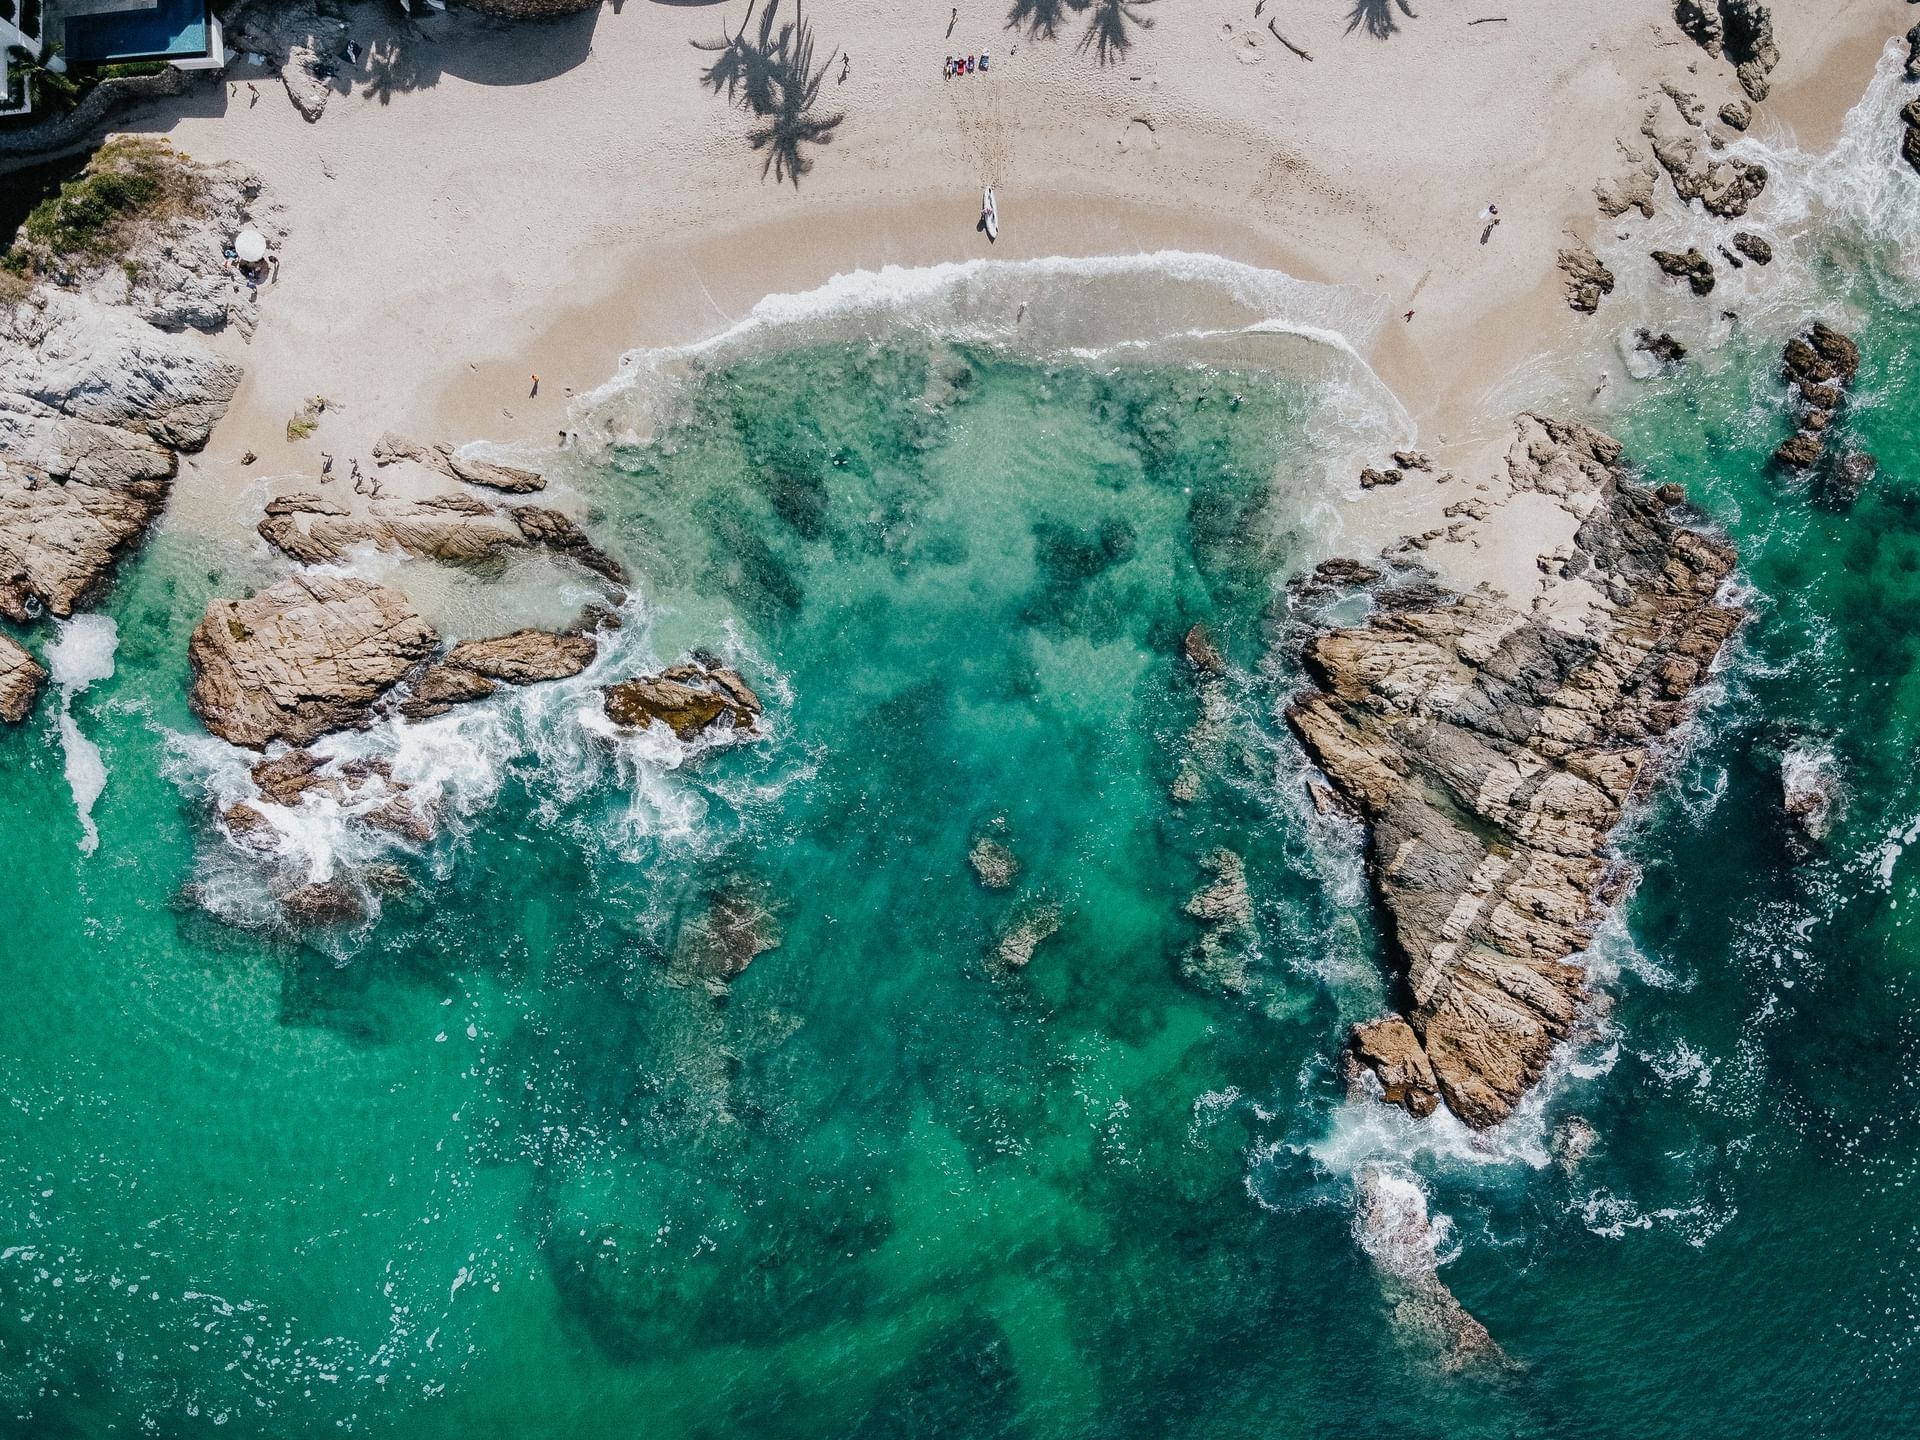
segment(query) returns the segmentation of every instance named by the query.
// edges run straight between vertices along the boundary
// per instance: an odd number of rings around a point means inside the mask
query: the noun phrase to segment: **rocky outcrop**
[[[676,975],[702,984],[718,995],[760,955],[779,947],[782,939],[774,910],[756,886],[735,882],[713,896],[704,914],[687,924],[680,933],[672,964]]]
[[[1404,980],[1404,1021],[1426,1056],[1439,1097],[1466,1123],[1483,1128],[1505,1118],[1573,1027],[1585,974],[1574,962],[1602,915],[1610,836],[1650,756],[1689,713],[1688,700],[1741,616],[1713,599],[1735,563],[1730,548],[1681,524],[1659,496],[1628,479],[1618,443],[1587,427],[1524,416],[1507,462],[1514,488],[1555,495],[1581,518],[1568,570],[1593,587],[1610,607],[1573,632],[1479,594],[1456,594],[1424,578],[1378,587],[1367,623],[1317,633],[1302,654],[1312,685],[1290,706],[1288,721],[1348,807],[1367,821],[1371,881],[1387,920],[1395,972]],[[1415,1105],[1425,1080],[1403,1051],[1375,1035],[1358,1047],[1364,1058],[1395,1056],[1395,1086]]]
[[[544,546],[572,560],[586,569],[616,584],[625,585],[627,577],[623,566],[596,546],[576,523],[560,511],[534,506],[516,506],[509,510],[514,522],[528,541]]]
[[[355,546],[366,544],[448,564],[475,564],[498,557],[503,551],[525,547],[527,541],[517,525],[484,502],[458,491],[416,499],[373,499],[359,512],[340,501],[308,491],[281,494],[268,502],[257,532],[278,550],[304,564],[338,562]]]
[[[1556,1165],[1564,1174],[1571,1175],[1578,1171],[1597,1145],[1599,1136],[1592,1125],[1582,1117],[1572,1115],[1556,1126],[1550,1144],[1550,1150]]]
[[[1723,26],[1725,58],[1735,65],[1736,76],[1747,95],[1756,102],[1765,99],[1770,90],[1770,74],[1779,62],[1780,52],[1775,39],[1769,9],[1757,0],[1720,0],[1719,7]]]
[[[1715,275],[1712,263],[1695,247],[1683,253],[1663,250],[1650,251],[1651,258],[1664,273],[1673,278],[1685,279],[1696,296],[1705,296],[1715,288]]]
[[[1748,231],[1738,231],[1730,238],[1733,249],[1757,265],[1764,266],[1769,265],[1773,257],[1772,244],[1760,236]]]
[[[1426,1194],[1414,1177],[1377,1164],[1362,1168],[1356,1180],[1354,1238],[1379,1273],[1396,1328],[1407,1340],[1429,1348],[1444,1369],[1455,1370],[1478,1364],[1504,1364],[1505,1356],[1483,1325],[1467,1312],[1439,1277],[1441,1230],[1430,1218]]]
[[[339,56],[349,35],[346,20],[320,13],[310,4],[285,5],[262,2],[249,6],[238,20],[230,19],[228,45],[270,57],[276,64],[290,101],[309,124],[319,121],[333,92]]]
[[[452,479],[510,493],[522,494],[543,490],[546,482],[538,472],[462,456],[451,446],[445,444],[427,445],[411,441],[388,431],[376,441],[372,453],[376,466],[385,466],[404,460],[422,465]]]
[[[1576,312],[1592,314],[1596,311],[1603,295],[1611,293],[1615,284],[1615,276],[1588,247],[1573,248],[1559,251],[1557,263],[1566,278],[1566,295],[1568,306]]]
[[[484,698],[496,692],[500,684],[525,685],[570,677],[584,671],[597,654],[597,642],[591,635],[524,629],[501,637],[459,644],[429,668],[413,684],[399,710],[409,718],[418,719],[444,713],[454,705]]]
[[[1751,124],[1753,112],[1751,103],[1744,100],[1734,100],[1723,104],[1716,113],[1723,124],[1738,132],[1745,132]]]
[[[1769,75],[1781,58],[1767,7],[1756,0],[1675,0],[1675,20],[1680,29],[1714,57],[1723,57],[1735,67],[1736,78],[1752,101],[1762,101],[1770,91]]]
[[[622,728],[645,729],[658,721],[686,743],[709,731],[757,736],[757,721],[763,712],[761,700],[736,672],[698,654],[688,661],[668,668],[657,675],[645,675],[603,688],[603,702],[608,719]]]
[[[375,703],[431,653],[439,638],[398,590],[356,578],[297,574],[245,600],[211,601],[188,646],[193,679],[189,702],[208,731],[235,744],[260,750],[276,740],[302,747],[324,733],[365,723]]]
[[[1396,1014],[1355,1026],[1349,1037],[1349,1057],[1360,1069],[1377,1075],[1386,1102],[1403,1107],[1417,1117],[1429,1116],[1438,1107],[1440,1096],[1437,1079],[1426,1053],[1410,1025]]]
[[[47,672],[25,648],[7,636],[0,634],[0,722],[18,723],[30,713],[40,689],[47,679]]]
[[[357,821],[419,844],[431,839],[439,822],[431,807],[421,803],[409,784],[394,779],[390,763],[381,758],[344,759],[324,757],[305,749],[294,749],[255,764],[248,773],[258,792],[255,798],[234,803],[220,817],[228,835],[245,848],[263,852],[277,848],[280,833],[269,813],[275,809],[294,810],[310,797],[328,800],[348,811]]]
[[[1902,157],[1916,170],[1920,170],[1920,99],[1907,101],[1899,113],[1903,126],[1901,146]]]
[[[1869,453],[1854,448],[1841,451],[1829,469],[1820,488],[1820,498],[1830,509],[1843,510],[1850,509],[1877,475],[1877,460]]]
[[[1858,347],[1850,338],[1817,321],[1804,333],[1789,340],[1783,350],[1783,369],[1798,416],[1797,432],[1777,449],[1773,459],[1782,466],[1797,470],[1811,470],[1822,458],[1831,424],[1860,365]]]
[[[258,180],[237,166],[195,166],[161,142],[115,137],[98,152],[86,175],[133,170],[159,187],[169,200],[119,218],[120,264],[27,248],[19,258],[42,278],[20,301],[0,307],[0,613],[22,621],[42,607],[64,617],[98,593],[120,556],[137,544],[166,501],[180,452],[202,448],[238,387],[242,371],[182,331],[252,327],[254,309],[220,255],[222,244],[244,223],[279,233],[273,209],[260,200]]]
[[[1916,24],[1907,31],[1904,37],[1908,46],[1908,54],[1904,64],[1905,77],[1912,80],[1920,80],[1920,24]]]

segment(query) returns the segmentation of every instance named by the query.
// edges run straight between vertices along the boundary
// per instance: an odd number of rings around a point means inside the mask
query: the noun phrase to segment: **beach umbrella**
[[[235,253],[240,260],[246,263],[255,263],[265,258],[268,246],[265,238],[259,231],[250,228],[240,232],[234,243]]]

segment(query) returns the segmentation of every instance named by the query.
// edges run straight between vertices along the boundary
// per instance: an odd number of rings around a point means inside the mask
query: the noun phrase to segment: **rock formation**
[[[736,672],[697,654],[690,661],[669,667],[657,675],[645,675],[603,688],[602,695],[606,713],[615,725],[644,730],[657,721],[667,726],[682,742],[691,741],[711,729],[750,736],[758,735],[756,723],[763,710],[761,700]]]
[[[1768,77],[1780,59],[1768,9],[1757,0],[1675,0],[1675,20],[1681,30],[1714,57],[1723,57],[1734,65],[1736,78],[1752,101],[1764,100],[1771,87]]]
[[[1399,1029],[1369,1027],[1353,1047],[1418,1112],[1436,1094],[1470,1126],[1497,1124],[1543,1072],[1555,1044],[1570,1034],[1585,976],[1569,958],[1583,949],[1601,916],[1610,836],[1648,758],[1689,713],[1688,699],[1741,617],[1713,599],[1735,563],[1731,549],[1678,523],[1659,496],[1627,478],[1619,443],[1587,427],[1524,416],[1506,463],[1515,488],[1556,495],[1581,518],[1567,569],[1593,587],[1609,607],[1576,633],[1480,594],[1457,594],[1423,578],[1379,587],[1367,622],[1316,634],[1302,654],[1312,685],[1290,706],[1288,721],[1346,804],[1369,823],[1369,874],[1388,923],[1395,972],[1403,980],[1404,1021],[1432,1073],[1431,1085]]]
[[[523,548],[528,543],[517,525],[483,501],[456,491],[417,499],[372,499],[364,513],[357,513],[341,501],[303,490],[278,496],[268,502],[257,532],[272,545],[300,563],[317,564],[341,560],[353,546],[368,544],[450,564],[473,564],[496,557],[504,550]]]
[[[17,723],[29,715],[41,687],[47,679],[47,672],[25,648],[7,636],[0,634],[0,722]]]
[[[249,775],[258,792],[256,799],[239,801],[222,812],[221,820],[229,836],[246,848],[264,852],[277,847],[279,831],[267,813],[273,807],[296,809],[309,796],[327,799],[353,812],[355,820],[420,844],[434,835],[438,817],[411,794],[412,786],[394,779],[389,763],[380,758],[342,760],[320,756],[306,749],[294,749],[253,765]]]
[[[1656,103],[1649,111],[1641,129],[1657,162],[1668,174],[1678,197],[1685,203],[1697,202],[1709,213],[1722,218],[1742,217],[1767,184],[1768,174],[1763,166],[1735,156],[1715,158],[1708,146],[1706,134],[1683,101],[1691,98],[1671,91],[1674,101],[1672,110]]]
[[[1732,248],[1754,263],[1763,266],[1770,264],[1773,254],[1771,243],[1751,232],[1738,230],[1731,238]]]
[[[599,549],[576,523],[562,512],[547,508],[524,505],[510,508],[510,513],[515,523],[529,542],[542,545],[568,557],[581,566],[616,584],[625,585],[627,576],[619,562]]]
[[[1789,340],[1783,350],[1783,371],[1799,413],[1796,433],[1778,448],[1773,457],[1777,464],[1804,471],[1816,465],[1824,454],[1827,434],[1847,389],[1859,368],[1859,348],[1850,338],[1817,321],[1806,332]]]
[[[1804,855],[1827,840],[1840,809],[1841,789],[1837,767],[1832,751],[1823,747],[1796,745],[1783,755],[1781,765],[1782,801],[1786,813],[1795,826],[1798,850]]]
[[[1019,860],[1006,845],[988,835],[981,835],[975,839],[968,852],[968,861],[980,883],[987,889],[1005,889],[1011,885],[1019,870]]]
[[[237,745],[260,749],[277,740],[302,747],[324,733],[364,723],[376,701],[430,654],[439,638],[398,590],[356,578],[296,574],[247,599],[211,601],[189,644],[192,708],[210,732]]]
[[[1595,313],[1603,295],[1612,293],[1616,278],[1589,248],[1581,246],[1574,249],[1563,249],[1558,254],[1558,267],[1566,277],[1566,294],[1569,307],[1579,313]]]
[[[1651,355],[1657,361],[1663,364],[1677,364],[1683,361],[1688,353],[1685,346],[1668,333],[1655,334],[1643,327],[1636,331],[1635,349]]]
[[[1920,80],[1920,24],[1916,24],[1907,31],[1904,37],[1908,46],[1908,54],[1904,64],[1904,73],[1907,79]]]
[[[588,634],[558,634],[529,628],[496,638],[459,644],[412,683],[409,696],[399,705],[402,714],[415,719],[441,714],[458,704],[492,695],[500,684],[524,685],[565,678],[582,672],[597,654],[597,641]]]
[[[1248,958],[1255,936],[1253,905],[1242,858],[1230,849],[1218,848],[1203,858],[1201,865],[1215,877],[1188,899],[1184,913],[1201,923],[1202,933],[1182,959],[1182,972],[1196,983],[1234,993],[1244,992],[1249,985]]]
[[[241,370],[181,331],[252,328],[254,309],[234,274],[224,267],[220,247],[244,224],[280,234],[273,207],[260,200],[258,180],[237,166],[202,167],[177,156],[163,142],[116,137],[100,149],[83,178],[131,170],[161,189],[167,203],[125,212],[116,223],[121,253],[108,259],[62,255],[28,245],[21,256],[43,280],[16,302],[0,306],[0,614],[24,621],[40,607],[64,617],[98,593],[118,558],[137,543],[166,501],[181,451],[202,448],[239,384]]]
[[[1501,1363],[1506,1359],[1483,1325],[1464,1309],[1438,1275],[1442,1231],[1429,1217],[1426,1194],[1416,1179],[1379,1165],[1366,1165],[1357,1176],[1354,1237],[1379,1272],[1397,1328],[1405,1339],[1430,1347],[1444,1368],[1451,1370],[1478,1363]]]
[[[1901,146],[1902,157],[1915,169],[1920,171],[1920,99],[1907,101],[1900,111],[1900,118],[1904,126]],[[1920,32],[1920,25],[1915,29]]]
[[[1696,247],[1683,253],[1661,250],[1650,251],[1650,256],[1662,271],[1670,277],[1686,279],[1695,296],[1704,296],[1711,293],[1715,285],[1715,275],[1712,264]]]
[[[782,940],[773,908],[757,888],[736,881],[713,897],[705,912],[682,928],[671,965],[678,976],[700,982],[718,995],[759,956],[778,947]]]
[[[426,445],[410,441],[388,431],[375,442],[372,454],[376,466],[385,466],[404,460],[422,465],[452,479],[510,493],[527,493],[542,490],[546,482],[538,472],[486,461],[462,457],[453,447],[444,444]]]
[[[1550,1149],[1556,1165],[1564,1174],[1571,1175],[1577,1171],[1598,1144],[1598,1136],[1592,1125],[1582,1117],[1572,1115],[1555,1127],[1550,1144]]]
[[[1751,103],[1744,100],[1734,100],[1723,104],[1717,113],[1721,122],[1737,132],[1745,132],[1751,124],[1753,112]]]
[[[1040,943],[1059,932],[1060,916],[1057,906],[1043,901],[1022,906],[996,940],[991,957],[1007,969],[1019,969],[1028,964]]]

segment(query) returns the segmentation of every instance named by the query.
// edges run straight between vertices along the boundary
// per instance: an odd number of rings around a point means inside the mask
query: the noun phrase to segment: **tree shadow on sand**
[[[1152,28],[1154,21],[1141,11],[1154,0],[1015,0],[1007,16],[1006,28],[1025,32],[1030,39],[1054,39],[1069,15],[1088,15],[1086,28],[1076,49],[1083,53],[1091,51],[1101,66],[1114,65],[1131,49],[1136,32]]]
[[[1361,27],[1374,39],[1387,39],[1400,28],[1392,12],[1396,8],[1408,18],[1419,18],[1408,0],[1356,0],[1348,17],[1347,34]]]
[[[827,145],[845,117],[842,113],[821,114],[814,111],[820,88],[837,55],[837,50],[816,66],[814,33],[796,0],[793,21],[779,22],[780,0],[768,0],[753,38],[747,35],[754,8],[751,2],[739,31],[716,42],[693,42],[696,49],[718,54],[716,60],[702,71],[703,83],[763,122],[747,133],[751,147],[768,152],[762,173],[798,186],[800,178],[812,169],[814,161],[807,148]]]

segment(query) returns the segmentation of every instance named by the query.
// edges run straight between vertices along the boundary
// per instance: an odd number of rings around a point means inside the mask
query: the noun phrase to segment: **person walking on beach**
[[[540,377],[536,373],[531,375],[531,383],[530,396],[537,396],[540,382]]]
[[[1483,226],[1480,242],[1485,246],[1494,228],[1501,222],[1497,204],[1489,203],[1481,213],[1479,219]]]
[[[850,55],[843,52],[842,57],[843,67],[839,79],[839,83],[846,83],[850,69]]]

